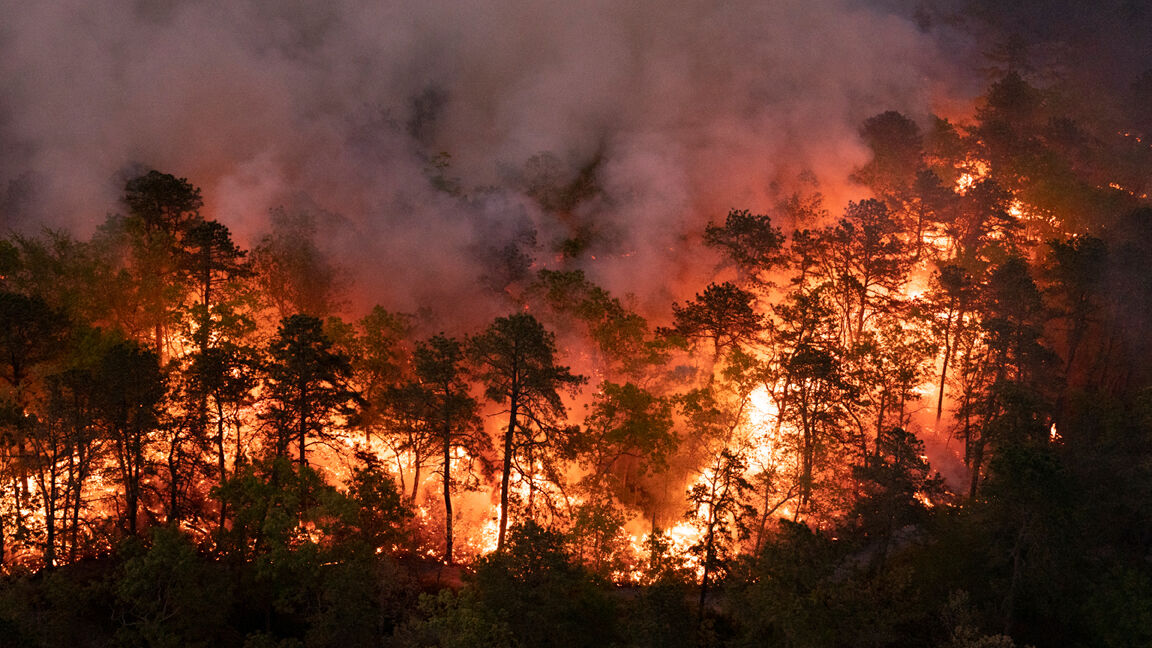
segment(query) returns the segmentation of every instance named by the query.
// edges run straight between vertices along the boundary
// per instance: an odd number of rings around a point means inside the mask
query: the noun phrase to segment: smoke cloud
[[[358,301],[408,310],[474,293],[484,250],[498,250],[535,232],[537,266],[556,263],[555,243],[580,231],[594,231],[580,265],[616,293],[635,293],[666,304],[713,263],[698,250],[699,229],[732,207],[763,209],[803,171],[816,175],[835,210],[851,190],[842,180],[867,157],[856,131],[863,119],[889,108],[923,117],[949,92],[938,80],[954,76],[925,27],[892,8],[848,0],[565,2],[420,2],[207,0],[31,3],[0,0],[0,217],[4,226],[21,232],[52,225],[86,235],[113,210],[130,170],[149,167],[187,178],[203,189],[208,215],[223,221],[249,246],[267,229],[269,208],[308,209],[317,215],[325,244],[357,278]],[[582,170],[594,176],[596,190],[562,209],[543,210],[524,190],[541,168],[555,185],[570,185]]]

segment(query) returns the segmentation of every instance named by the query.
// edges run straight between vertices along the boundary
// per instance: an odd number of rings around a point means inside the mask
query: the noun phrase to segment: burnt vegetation
[[[990,84],[971,122],[882,113],[863,122],[859,134],[873,155],[853,176],[874,198],[828,206],[815,193],[788,195],[764,214],[736,208],[697,233],[718,267],[663,312],[642,314],[584,274],[593,226],[581,222],[551,268],[534,261],[535,234],[508,243],[476,285],[507,313],[469,331],[428,311],[398,314],[379,307],[357,319],[343,305],[341,268],[316,242],[317,218],[276,211],[272,230],[246,251],[223,223],[205,218],[200,190],[187,180],[152,170],[126,182],[121,208],[87,241],[56,231],[0,239],[0,642],[6,646],[1024,646],[1152,645],[1152,210],[1146,197],[1150,152],[1133,153],[1133,130],[1069,113],[1068,101],[1010,69]],[[552,181],[553,157],[533,158],[522,175],[525,194],[568,223],[584,201],[597,200],[601,152],[572,179]],[[454,183],[442,191],[465,202],[468,193]],[[439,95],[421,100],[421,112],[435,112]]]

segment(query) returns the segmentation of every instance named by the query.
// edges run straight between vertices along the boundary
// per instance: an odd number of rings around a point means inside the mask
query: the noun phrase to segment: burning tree
[[[473,475],[473,464],[484,459],[492,443],[484,432],[478,412],[478,403],[471,395],[464,347],[459,340],[442,335],[436,335],[417,346],[414,356],[416,382],[413,386],[422,393],[424,405],[419,411],[425,418],[431,438],[438,444],[440,474],[445,514],[445,542],[444,561],[453,564],[453,518],[452,495],[460,481],[453,466],[455,456],[460,452],[466,465],[464,483]]]
[[[276,457],[287,457],[292,443],[298,448],[296,462],[303,467],[307,466],[307,447],[314,438],[323,441],[331,439],[341,420],[352,412],[351,406],[359,396],[347,385],[352,370],[348,358],[334,349],[332,343],[324,333],[320,319],[306,315],[294,315],[283,320],[275,338],[270,342],[268,352],[272,361],[266,368],[265,384],[267,407],[264,418],[271,428],[271,450]]]
[[[527,483],[529,493],[528,510],[532,511],[539,463],[554,480],[559,476],[553,461],[564,455],[576,430],[563,422],[566,412],[559,390],[572,391],[584,382],[584,377],[572,374],[567,367],[557,364],[554,337],[529,313],[497,318],[484,332],[470,339],[470,353],[478,368],[478,375],[484,384],[486,398],[507,407],[508,421],[504,428],[501,451],[500,514],[497,551],[503,549],[508,516],[511,479],[514,472]]]

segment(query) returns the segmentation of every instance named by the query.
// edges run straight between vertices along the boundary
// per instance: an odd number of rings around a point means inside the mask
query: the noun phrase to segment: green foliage
[[[216,646],[226,639],[226,617],[231,604],[232,586],[219,565],[199,559],[191,540],[172,528],[157,528],[152,532],[150,547],[129,550],[115,584],[117,624],[116,641],[118,645],[156,648],[190,646]]]
[[[441,648],[515,648],[520,645],[506,622],[495,618],[476,601],[475,589],[465,589],[458,594],[446,589],[440,591],[436,596],[422,595],[419,600],[419,607],[415,620],[398,632],[397,645],[407,648],[436,647]]]
[[[682,305],[673,304],[674,327],[657,332],[679,336],[690,341],[707,340],[711,342],[713,363],[717,363],[725,351],[755,342],[764,327],[763,318],[755,310],[755,295],[729,282],[711,284],[693,300]]]
[[[645,477],[665,471],[670,456],[679,444],[673,429],[672,402],[632,383],[602,382],[585,418],[585,433],[577,440],[576,451],[579,459],[589,470],[584,480],[588,490],[609,494],[625,504],[641,504],[628,495],[636,492]]]
[[[708,245],[722,250],[726,255],[745,275],[761,285],[771,284],[771,272],[784,262],[784,237],[781,229],[772,225],[770,216],[753,214],[748,210],[731,209],[723,226],[709,222],[704,231],[704,242]]]
[[[474,585],[478,607],[490,621],[490,627],[506,626],[518,645],[525,646],[554,647],[605,646],[619,639],[614,605],[586,572],[565,553],[562,535],[529,522],[512,529],[505,550],[488,556],[477,565]]]
[[[924,444],[912,434],[900,428],[890,428],[883,432],[877,442],[876,452],[865,465],[856,470],[856,477],[862,481],[862,492],[858,497],[851,513],[857,531],[873,553],[871,561],[874,570],[880,569],[901,532],[912,529],[925,521],[930,507],[944,504],[944,492],[943,478],[931,471],[924,450]]]
[[[287,456],[290,444],[295,442],[297,446],[297,462],[307,464],[306,447],[312,439],[324,440],[338,424],[337,415],[349,416],[358,397],[348,384],[352,370],[350,360],[336,349],[324,333],[320,319],[306,315],[294,315],[282,320],[276,336],[270,343],[268,351],[271,361],[266,368],[265,388],[269,405],[264,416],[273,429],[272,448],[277,456]]]
[[[75,565],[34,575],[8,576],[0,583],[0,626],[6,646],[10,644],[16,648],[53,648],[57,646],[93,646],[110,644],[115,627],[110,627],[113,614],[112,603],[115,599],[106,567],[98,565]]]
[[[851,553],[855,546],[803,525],[781,520],[777,531],[752,564],[746,585],[738,589],[732,607],[741,634],[733,644],[739,646],[771,645],[815,647],[828,646],[927,646],[938,633],[926,626],[928,610],[911,580],[915,573],[903,565],[891,566],[880,576],[871,577],[858,565],[859,557]]]
[[[492,401],[508,407],[508,422],[504,429],[501,456],[501,515],[497,548],[503,548],[509,509],[509,484],[514,469],[523,478],[530,481],[536,479],[533,461],[541,461],[555,482],[561,477],[555,462],[570,453],[577,428],[563,423],[566,412],[560,391],[574,392],[585,380],[557,362],[555,336],[530,314],[520,313],[505,317],[499,317],[483,332],[469,340],[469,354],[485,387],[485,396]]]
[[[582,271],[558,271],[543,269],[538,272],[538,279],[528,290],[528,296],[541,301],[556,315],[561,324],[574,319],[583,327],[583,332],[593,344],[597,354],[596,360],[607,373],[641,377],[653,365],[667,359],[657,343],[649,339],[650,330],[647,321],[605,290],[588,279]]]
[[[344,515],[344,524],[351,526],[354,533],[353,537],[372,553],[391,552],[408,541],[406,525],[413,514],[398,489],[394,480],[376,463],[367,461],[365,465],[354,468],[346,496],[351,506]]]
[[[635,598],[621,602],[622,635],[626,638],[623,645],[639,648],[686,648],[698,646],[697,613],[688,602],[692,599],[692,591],[683,579],[666,575],[645,586]]]
[[[153,444],[152,433],[159,424],[161,406],[167,390],[166,377],[161,370],[157,354],[134,343],[119,341],[104,349],[97,362],[93,376],[95,383],[99,388],[93,393],[93,410],[95,420],[111,443],[116,462],[115,480],[123,487],[125,504],[122,516],[122,525],[129,535],[137,534],[145,479],[157,469],[148,448]]]
[[[146,232],[179,230],[189,222],[198,218],[198,210],[204,205],[199,190],[185,179],[153,170],[129,180],[125,186],[122,199],[132,218],[137,219]]]

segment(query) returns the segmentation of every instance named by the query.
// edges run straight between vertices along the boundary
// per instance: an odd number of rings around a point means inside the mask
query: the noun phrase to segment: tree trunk
[[[410,501],[414,506],[416,503],[420,482],[421,465],[423,460],[423,458],[418,450],[413,450],[413,476],[412,489],[410,497]]]
[[[938,397],[936,418],[938,422],[942,415],[942,409],[945,391],[946,378],[952,350],[951,328],[952,324],[953,310],[949,308],[945,331],[945,346],[940,379]]]
[[[226,468],[225,441],[225,424],[222,409],[218,400],[216,402],[217,424],[217,458],[219,478],[219,485],[223,486],[227,479]],[[226,524],[227,506],[222,494],[219,503],[218,531],[222,536]]]
[[[506,533],[508,512],[510,476],[512,464],[512,457],[519,402],[519,395],[514,387],[510,400],[510,412],[509,421],[504,440],[504,450],[501,487],[500,514],[497,547],[496,551],[499,552],[503,550]]]
[[[45,510],[45,523],[46,531],[44,561],[46,569],[54,568],[56,561],[56,510],[57,488],[57,458],[53,455],[48,477],[49,486],[46,493]]]
[[[445,560],[450,566],[453,562],[453,516],[451,496],[451,425],[449,417],[446,412],[443,433],[443,467],[442,471],[443,483],[443,494],[445,510],[445,529],[446,533],[445,546]]]

